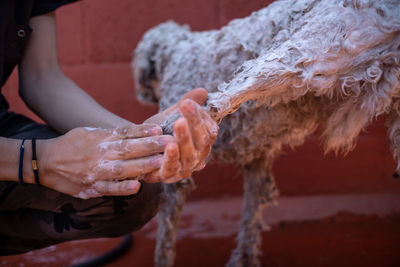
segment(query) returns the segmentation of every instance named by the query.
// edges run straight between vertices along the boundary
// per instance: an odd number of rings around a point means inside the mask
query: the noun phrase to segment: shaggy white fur
[[[285,145],[295,146],[303,143],[305,138],[320,125],[324,128],[325,149],[347,153],[354,147],[356,139],[362,129],[374,118],[382,114],[389,114],[389,135],[395,156],[400,156],[400,81],[400,0],[369,0],[280,0],[246,18],[235,20],[218,31],[191,32],[188,27],[168,22],[154,28],[145,34],[136,50],[133,64],[138,96],[141,100],[159,103],[161,110],[177,102],[184,93],[195,87],[203,87],[210,91],[207,108],[211,116],[221,122],[219,137],[213,148],[213,156],[220,160],[237,162],[244,172],[248,190],[245,185],[245,200],[242,220],[237,249],[231,258],[230,265],[246,266],[257,265],[259,231],[254,232],[251,227],[262,223],[257,214],[269,201],[264,201],[261,194],[254,194],[255,185],[264,181],[266,199],[272,200],[276,193],[270,169],[273,160]],[[158,265],[172,265],[173,255],[167,258],[158,257]],[[164,124],[165,129],[170,131],[175,117],[171,117]],[[171,208],[164,215],[176,213],[171,202]],[[248,206],[254,205],[259,208],[249,211]],[[249,168],[257,169],[250,173]]]

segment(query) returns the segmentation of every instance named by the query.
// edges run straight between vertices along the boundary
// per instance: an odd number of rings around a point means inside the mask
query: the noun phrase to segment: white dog
[[[400,0],[367,0],[280,0],[246,18],[234,20],[220,30],[201,32],[191,32],[188,27],[169,22],[160,25],[147,32],[136,49],[133,65],[138,97],[144,101],[158,103],[162,110],[178,101],[183,94],[195,87],[203,87],[210,91],[207,108],[214,119],[220,122],[220,134],[213,148],[213,157],[219,160],[236,162],[244,172],[245,182],[245,198],[237,246],[228,265],[241,266],[252,266],[259,265],[260,232],[263,228],[261,212],[266,205],[272,202],[277,193],[271,170],[272,163],[284,145],[296,146],[303,143],[306,136],[313,132],[318,125],[322,125],[326,151],[348,152],[352,149],[361,130],[374,118],[382,114],[388,114],[389,135],[395,156],[400,156],[400,39]],[[156,255],[156,265],[161,266],[173,265],[176,225],[189,181],[166,188],[168,197],[162,211]],[[167,130],[175,118],[170,118],[164,125]]]

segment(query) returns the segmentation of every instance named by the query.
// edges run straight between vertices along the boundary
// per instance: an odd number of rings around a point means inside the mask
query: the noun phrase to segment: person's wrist
[[[31,142],[33,142],[29,139],[26,139],[24,144],[25,150],[24,148],[23,163],[23,182],[27,184],[33,184],[35,183],[34,179],[34,175],[32,165],[32,146]]]
[[[47,175],[49,167],[51,164],[50,160],[51,156],[50,148],[52,143],[51,139],[46,140],[42,140],[38,139],[40,140],[36,140],[36,150],[37,162],[40,184],[43,185],[49,184],[46,180]],[[25,144],[24,158],[23,171],[23,179],[25,183],[31,184],[35,184],[35,178],[33,170],[32,159],[32,139],[26,139]]]
[[[42,139],[36,140],[36,151],[38,171],[39,178],[40,184],[47,187],[51,186],[51,181],[48,181],[49,175],[51,170],[55,168],[52,167],[53,164],[51,159],[54,157],[52,156],[55,146],[55,142],[56,138],[54,139]]]

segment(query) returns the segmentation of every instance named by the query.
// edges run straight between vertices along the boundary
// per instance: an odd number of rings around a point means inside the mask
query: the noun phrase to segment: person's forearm
[[[61,72],[58,62],[57,51],[56,28],[56,23],[55,12],[39,16],[33,17],[29,23],[33,30],[25,49],[23,57],[19,65],[20,94],[27,105],[53,128],[61,133],[66,132],[74,128],[82,126],[90,126],[106,128],[119,126],[129,124],[129,122],[113,114],[102,107]]]
[[[21,75],[20,92],[22,97],[28,106],[53,128],[62,133],[77,127],[87,126],[107,128],[114,127],[118,127],[131,123],[108,111],[101,106],[92,98],[59,70],[50,71],[52,72],[38,73],[27,75]]]
[[[22,140],[12,139],[0,137],[0,181],[18,181],[19,161],[20,148]],[[34,177],[32,167],[32,159],[31,140],[26,140],[24,144],[25,147],[23,163],[23,181],[26,183],[34,183]]]

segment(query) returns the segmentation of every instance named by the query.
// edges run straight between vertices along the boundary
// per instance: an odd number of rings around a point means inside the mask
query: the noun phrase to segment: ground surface
[[[304,197],[287,197],[281,198],[279,207],[274,207],[264,213],[265,220],[272,226],[270,231],[263,234],[263,252],[262,261],[264,265],[273,266],[400,266],[400,260],[400,206],[400,196],[393,194],[373,194],[356,196]],[[240,214],[241,197],[209,201],[193,201],[185,207],[181,224],[177,249],[176,266],[223,266],[227,261],[234,246],[234,239]],[[69,242],[17,256],[1,257],[0,266],[65,266],[78,263],[101,254],[119,244],[120,238],[100,239]],[[143,229],[134,235],[134,245],[126,255],[108,266],[153,266],[153,253],[156,222],[152,221]]]
[[[391,155],[384,125],[384,119],[380,118],[359,137],[357,148],[344,158],[329,154],[324,157],[318,136],[311,136],[304,145],[293,151],[287,150],[274,165],[274,171],[281,194],[279,206],[265,212],[265,218],[272,226],[271,231],[263,234],[263,264],[270,266],[400,266],[400,181],[392,178],[395,164]],[[158,110],[154,107],[143,106],[136,101],[130,65],[133,50],[145,31],[151,27],[170,19],[191,25],[193,30],[208,30],[220,27],[232,19],[246,16],[272,2],[263,0],[156,0],[152,1],[132,0],[85,0],[63,7],[57,11],[57,26],[60,63],[63,71],[105,107],[117,114],[136,123],[140,123]],[[224,266],[234,245],[234,238],[241,211],[242,177],[233,165],[211,165],[194,177],[199,188],[190,195],[190,203],[185,208],[177,248],[177,266]],[[17,256],[0,258],[0,266],[64,266],[76,263],[102,253],[118,244],[119,239],[100,239],[96,240],[70,242]],[[135,234],[135,244],[128,254],[109,266],[152,266],[155,225],[153,221],[146,228]],[[3,90],[13,110],[37,119],[18,98],[18,80],[15,72]]]

